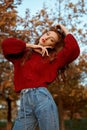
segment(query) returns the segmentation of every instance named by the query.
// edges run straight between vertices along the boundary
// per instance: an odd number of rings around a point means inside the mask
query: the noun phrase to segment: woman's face
[[[41,45],[45,47],[47,46],[48,47],[54,47],[56,43],[57,41],[58,43],[58,39],[59,39],[57,34],[55,33],[57,32],[52,31],[48,31],[48,32],[42,35],[39,40],[39,45]]]

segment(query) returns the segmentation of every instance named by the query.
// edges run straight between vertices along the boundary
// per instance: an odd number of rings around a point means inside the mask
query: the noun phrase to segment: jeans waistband
[[[28,89],[23,89],[22,88],[21,93],[27,93],[28,91],[32,91],[36,89],[37,88],[26,88]]]

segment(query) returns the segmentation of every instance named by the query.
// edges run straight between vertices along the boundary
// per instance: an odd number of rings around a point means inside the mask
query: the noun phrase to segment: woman
[[[70,63],[77,58],[80,52],[80,50],[77,42],[75,38],[68,31],[63,25],[60,24],[54,27],[53,27],[48,31],[41,36],[36,42],[36,44],[32,44],[26,43],[24,41],[16,39],[17,38],[9,38],[3,41],[2,44],[3,53],[6,58],[14,64],[14,79],[15,91],[21,93],[21,100],[20,98],[21,103],[17,118],[14,125],[13,130],[35,130],[36,126],[38,125],[40,130],[59,130],[59,122],[57,108],[55,103],[50,93],[48,92],[47,87],[48,84],[54,81],[57,75],[57,71]]]

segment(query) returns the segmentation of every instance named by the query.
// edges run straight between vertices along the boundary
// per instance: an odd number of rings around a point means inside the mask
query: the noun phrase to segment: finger
[[[44,51],[42,51],[42,58],[44,55]]]
[[[45,49],[43,47],[42,52],[42,56],[46,55],[45,54]]]
[[[48,56],[49,56],[48,51],[46,48],[43,48],[42,52],[42,56],[44,56],[46,54]]]
[[[45,52],[47,56],[49,56],[48,52],[47,48]]]

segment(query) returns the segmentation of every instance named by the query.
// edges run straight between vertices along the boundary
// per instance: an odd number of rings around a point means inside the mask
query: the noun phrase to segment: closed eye
[[[52,40],[51,38],[51,42],[54,42],[53,38]]]

